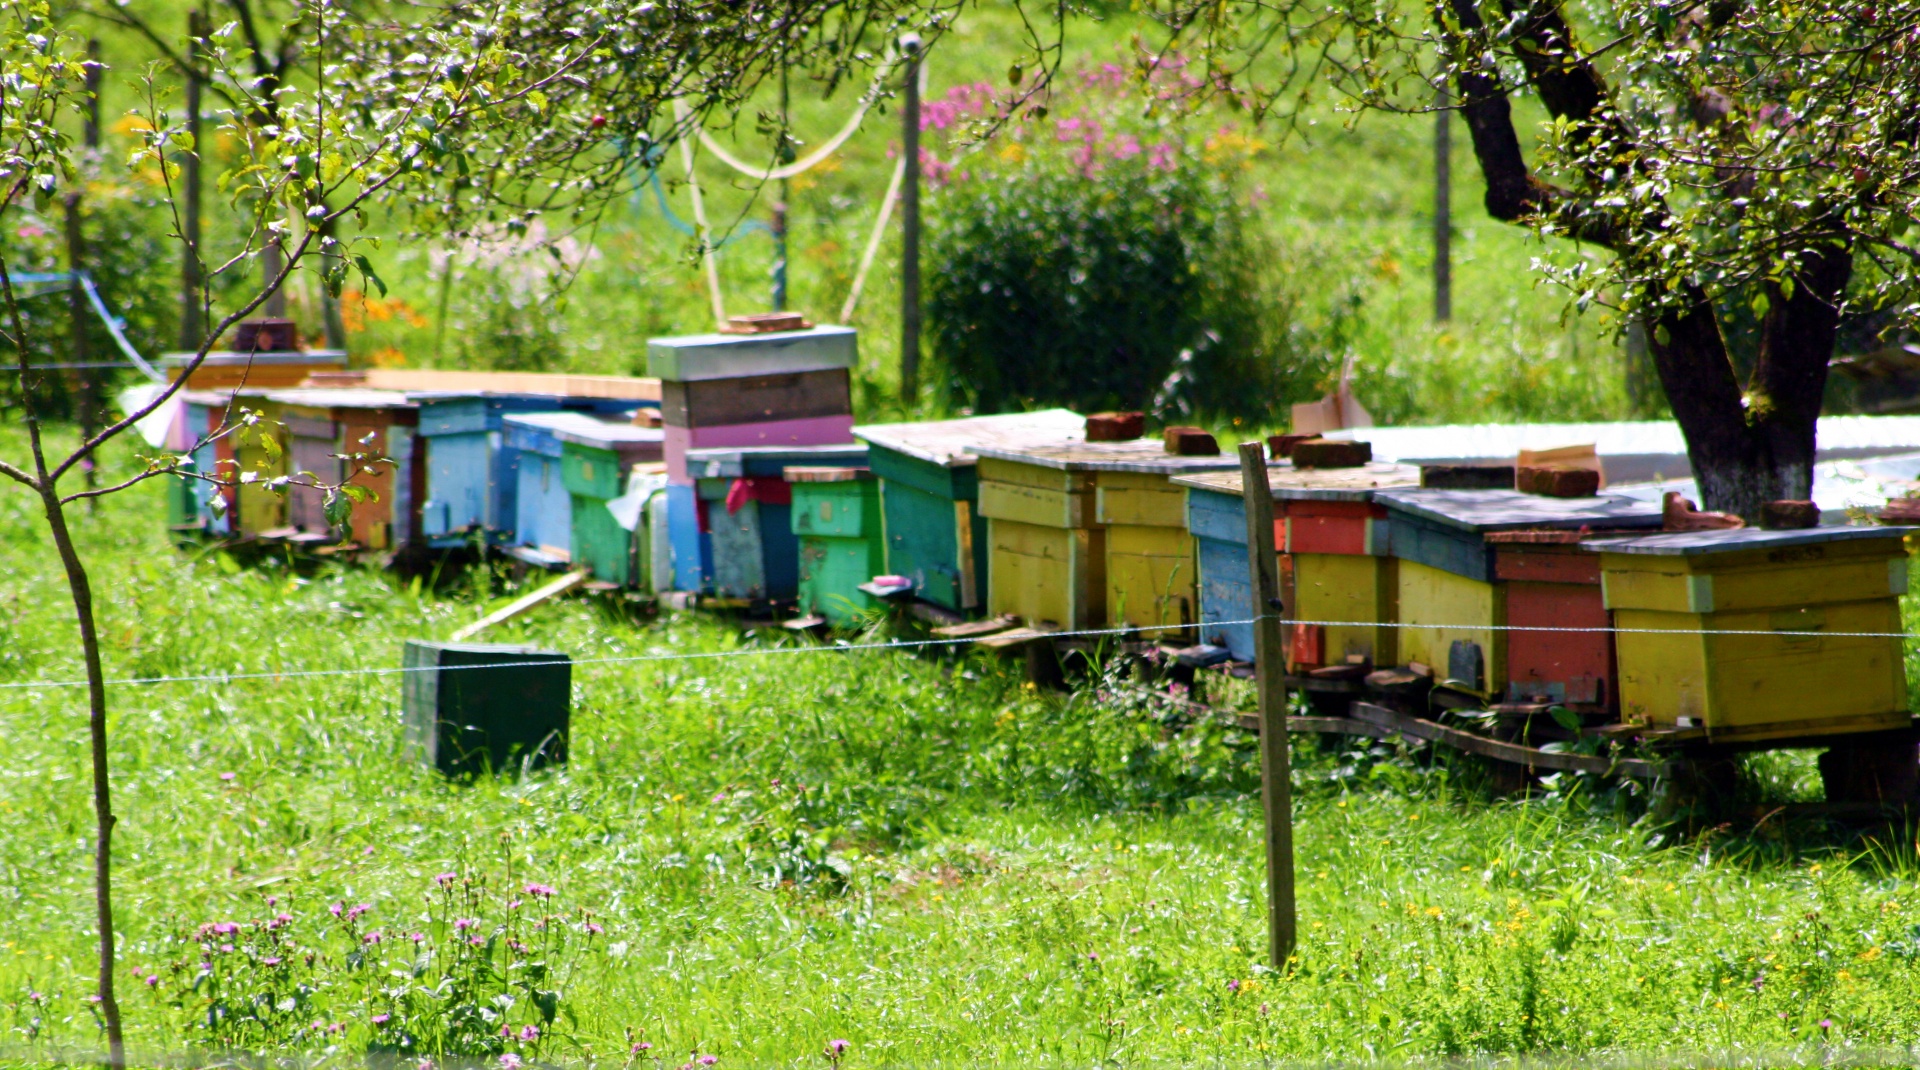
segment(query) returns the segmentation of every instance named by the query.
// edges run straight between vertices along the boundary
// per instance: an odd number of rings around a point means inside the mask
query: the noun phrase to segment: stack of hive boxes
[[[668,515],[676,589],[698,591],[709,586],[713,576],[711,528],[686,458],[689,450],[721,448],[796,447],[852,443],[850,372],[857,358],[856,331],[841,326],[807,326],[795,315],[784,320],[769,317],[735,318],[729,332],[655,339],[648,346],[649,374],[662,380],[662,413],[668,481]]]

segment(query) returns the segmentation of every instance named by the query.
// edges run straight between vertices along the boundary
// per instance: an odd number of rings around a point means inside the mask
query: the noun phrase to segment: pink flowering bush
[[[973,147],[965,136],[1001,113],[1002,97],[986,85],[961,86],[930,102],[922,116],[932,149],[922,164],[931,184],[926,306],[934,343],[953,401],[989,411],[1057,403],[1090,410],[1152,407],[1168,418],[1275,417],[1305,372],[1288,347],[1285,301],[1276,298],[1243,172],[1261,146],[1233,127],[1192,115],[1180,106],[1194,87],[1180,64],[1170,62],[1144,83],[1114,63],[1065,74],[1046,107],[1009,117],[992,138]]]
[[[179,1016],[183,1032],[204,1050],[229,1052],[332,1047],[394,1055],[488,1057],[519,1065],[535,1063],[551,1047],[564,1041],[562,1013],[570,968],[603,932],[587,910],[560,910],[555,887],[516,881],[497,888],[484,878],[444,872],[428,884],[419,910],[392,903],[337,902],[297,906],[269,897],[253,918],[203,923],[175,934],[172,962],[134,968],[144,990]]]

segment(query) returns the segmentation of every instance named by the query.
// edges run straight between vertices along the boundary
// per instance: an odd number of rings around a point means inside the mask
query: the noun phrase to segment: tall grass
[[[251,1046],[349,1054],[392,1042],[393,1021],[446,1024],[428,985],[458,969],[436,877],[449,873],[507,894],[529,882],[557,888],[548,910],[574,934],[542,961],[557,1013],[531,1046],[518,1031],[540,1019],[529,989],[502,1016],[515,1035],[486,1049],[552,1060],[623,1062],[635,1043],[679,1066],[695,1050],[725,1066],[819,1063],[828,1040],[852,1041],[845,1065],[1382,1060],[1460,1054],[1904,1043],[1920,1023],[1920,908],[1912,839],[1771,824],[1681,840],[1584,791],[1503,803],[1478,792],[1471,767],[1410,761],[1390,746],[1295,747],[1302,946],[1289,972],[1266,970],[1259,814],[1251,740],[1224,727],[1178,727],[1135,703],[1034,691],[1000,661],[832,652],[579,666],[569,767],[459,785],[417,768],[402,752],[397,679],[362,675],[114,688],[120,897],[131,1038],[146,1053],[177,1052],[241,1034]],[[397,665],[404,637],[443,637],[498,593],[465,579],[437,594],[353,568],[240,567],[218,553],[176,553],[165,545],[157,493],[112,498],[79,532],[102,591],[111,677]],[[92,1043],[84,722],[78,690],[0,689],[0,1024],[18,1059]],[[0,494],[0,684],[78,678],[69,615],[29,498]],[[315,960],[304,1000],[279,1028],[221,1034],[199,963],[234,939],[202,924],[265,922],[283,911]],[[687,615],[636,623],[569,601],[490,633],[591,658],[764,650],[793,640]],[[419,972],[353,953],[327,909],[367,904],[354,933],[422,934],[435,957]],[[1773,770],[1780,794],[1803,790],[1804,758]],[[509,908],[496,900],[478,915],[506,934]]]

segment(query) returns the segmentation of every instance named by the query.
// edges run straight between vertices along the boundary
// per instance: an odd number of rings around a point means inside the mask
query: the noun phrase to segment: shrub
[[[983,148],[950,164],[931,158],[922,163],[931,180],[926,302],[933,345],[953,401],[988,411],[1060,403],[1085,410],[1153,407],[1163,415],[1271,418],[1290,398],[1299,371],[1287,344],[1287,302],[1275,295],[1265,247],[1239,176],[1261,146],[1226,126],[1203,138],[1188,123],[1132,117],[1140,99],[1117,66],[1070,78],[1075,85],[1054,97],[1058,118],[1023,113]],[[930,105],[922,124],[937,132],[996,105],[991,91],[977,86],[960,88]],[[1178,95],[1178,73],[1169,71],[1155,88],[1163,99]]]

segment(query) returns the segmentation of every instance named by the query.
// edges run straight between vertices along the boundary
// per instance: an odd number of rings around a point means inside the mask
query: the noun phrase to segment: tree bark
[[[98,1000],[108,1040],[109,1067],[126,1066],[122,1023],[115,992],[115,946],[112,895],[112,834],[117,821],[111,806],[106,693],[89,577],[73,543],[56,485],[42,472],[40,492],[50,528],[67,576],[70,596],[77,614],[88,686],[91,768],[96,827],[95,862],[95,900],[98,935]]]
[[[1766,501],[1810,498],[1818,416],[1838,324],[1838,309],[1851,276],[1852,254],[1846,247],[1827,245],[1802,251],[1789,294],[1776,281],[1763,284],[1768,303],[1755,372],[1742,389],[1710,295],[1697,285],[1681,290],[1681,301],[1652,317],[1648,331],[1654,366],[1684,436],[1704,507],[1756,520]],[[1639,234],[1658,235],[1658,221],[1628,228],[1587,202],[1536,177],[1526,163],[1511,113],[1509,91],[1492,57],[1475,49],[1474,34],[1486,28],[1476,0],[1448,0],[1459,30],[1440,25],[1444,44],[1457,61],[1453,77],[1486,187],[1486,208],[1494,219],[1523,224],[1545,222],[1574,239],[1601,244],[1626,259],[1642,255]],[[1581,53],[1556,0],[1527,5],[1502,0],[1505,22],[1517,40],[1512,52],[1552,115],[1576,122],[1576,135],[1631,146],[1631,136],[1608,111],[1609,89],[1596,67]],[[1594,175],[1599,188],[1634,177]]]

